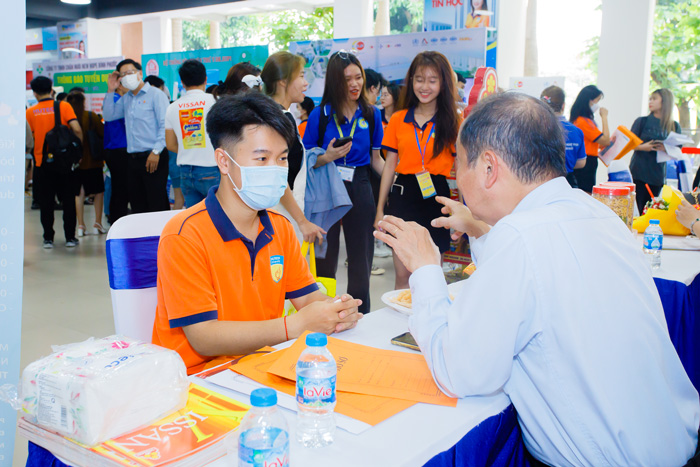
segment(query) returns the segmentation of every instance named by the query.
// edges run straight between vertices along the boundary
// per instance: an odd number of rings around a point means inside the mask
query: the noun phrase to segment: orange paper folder
[[[633,133],[627,127],[620,125],[617,128],[613,135],[615,138],[615,142],[611,144],[600,152],[599,157],[602,162],[608,167],[612,161],[623,157],[642,143],[642,140]]]
[[[374,426],[396,414],[414,405],[415,402],[397,399],[338,391],[335,411],[339,413]],[[285,349],[264,355],[257,355],[253,358],[247,358],[231,365],[230,369],[259,383],[286,394],[295,396],[296,384],[294,380],[281,378],[268,372],[269,368],[287,351]]]
[[[390,350],[383,350],[328,337],[328,349],[335,358],[338,368],[336,388],[341,391],[372,395],[454,407],[457,403],[457,399],[446,396],[436,385],[423,355]],[[297,361],[302,351],[306,348],[305,339],[306,333],[302,335],[268,370],[275,375],[294,381],[296,377],[295,369]]]

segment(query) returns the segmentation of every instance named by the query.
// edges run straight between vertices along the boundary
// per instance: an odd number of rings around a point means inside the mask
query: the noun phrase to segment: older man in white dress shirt
[[[662,306],[647,262],[629,230],[609,208],[566,183],[565,142],[557,119],[543,103],[519,93],[506,93],[489,98],[474,109],[460,131],[457,161],[457,183],[468,207],[443,198],[445,218],[436,219],[433,224],[468,234],[477,269],[453,302],[449,298],[438,251],[425,228],[387,216],[374,236],[388,243],[410,271],[414,313],[408,324],[443,392],[456,397],[490,394],[503,389],[517,409],[526,447],[539,460],[549,465],[566,466],[648,465],[683,466],[697,448],[700,413],[698,394],[690,381],[669,338]]]

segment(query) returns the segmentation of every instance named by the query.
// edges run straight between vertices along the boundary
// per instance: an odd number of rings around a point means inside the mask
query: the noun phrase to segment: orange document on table
[[[414,405],[415,402],[397,399],[344,392],[338,390],[335,411],[347,416],[374,426],[396,414]],[[295,381],[279,377],[268,372],[269,368],[287,351],[283,350],[272,353],[258,355],[253,358],[247,358],[229,366],[231,370],[278,391],[294,396],[296,389]]]
[[[413,401],[455,407],[458,399],[446,396],[436,385],[423,355],[389,350],[384,350],[344,341],[329,336],[328,341],[328,349],[335,358],[338,368],[336,388],[341,391],[402,399]],[[269,371],[275,375],[288,379],[295,380],[295,371],[296,363],[301,353],[305,348],[305,333],[273,364]]]

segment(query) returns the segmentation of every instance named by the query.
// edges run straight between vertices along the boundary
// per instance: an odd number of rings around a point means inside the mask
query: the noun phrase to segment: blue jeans
[[[179,166],[177,164],[177,153],[169,151],[170,156],[169,159],[169,175],[171,182],[173,188],[180,188],[180,180],[181,178]],[[167,151],[167,149],[164,150]]]
[[[180,165],[181,189],[185,199],[185,206],[189,208],[205,199],[208,192],[211,187],[219,185],[220,181],[220,173],[217,166],[209,167],[186,165]]]

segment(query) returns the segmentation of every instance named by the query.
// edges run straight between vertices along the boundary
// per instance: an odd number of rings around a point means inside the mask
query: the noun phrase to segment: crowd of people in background
[[[324,277],[337,276],[341,225],[346,239],[349,293],[363,300],[362,311],[369,311],[369,276],[386,272],[373,264],[373,257],[392,256],[392,251],[382,242],[372,238],[371,232],[386,213],[412,220],[429,229],[442,254],[450,248],[450,232],[431,226],[431,220],[440,215],[439,197],[451,197],[447,180],[453,167],[466,79],[455,71],[440,52],[424,52],[416,56],[402,83],[388,83],[380,73],[365,68],[351,51],[339,51],[330,56],[322,100],[318,106],[305,94],[308,84],[304,77],[305,59],[285,51],[271,55],[262,70],[247,61],[231,66],[224,81],[208,84],[205,66],[197,60],[186,60],[178,70],[184,94],[173,102],[162,78],[143,75],[141,65],[133,59],[122,60],[110,76],[101,116],[86,110],[84,89],[76,88],[54,96],[61,103],[62,123],[70,126],[82,140],[82,159],[72,172],[61,178],[42,169],[43,137],[51,128],[53,105],[51,80],[38,76],[31,84],[39,103],[27,110],[29,135],[35,140],[31,168],[37,204],[40,208],[46,249],[53,246],[52,214],[56,204],[62,205],[67,246],[77,246],[79,236],[106,233],[102,218],[105,189],[104,165],[107,171],[108,202],[104,209],[109,225],[130,212],[137,213],[171,209],[170,188],[174,210],[199,204],[220,182],[212,145],[205,130],[207,114],[217,100],[247,92],[261,92],[275,101],[295,125],[296,135],[289,151],[288,186],[278,208],[294,221],[302,238],[318,244],[318,274]],[[592,84],[581,89],[567,117],[564,91],[555,85],[545,89],[540,97],[558,117],[566,137],[566,178],[571,186],[590,193],[596,182],[600,151],[612,143],[607,109],[600,104],[605,94]],[[650,196],[645,185],[657,196],[665,180],[665,163],[656,163],[656,149],[670,131],[680,131],[678,123],[672,121],[673,95],[668,89],[659,89],[650,96],[649,115],[636,119],[631,128],[644,142],[634,152],[629,174],[636,184],[640,212]],[[310,222],[304,203],[307,171],[317,171],[331,162],[338,171],[351,208],[329,224]],[[395,288],[407,288],[409,272],[394,258]],[[86,196],[94,206],[96,220],[88,226],[84,214]],[[477,13],[486,2],[472,1],[473,21],[485,21]]]

